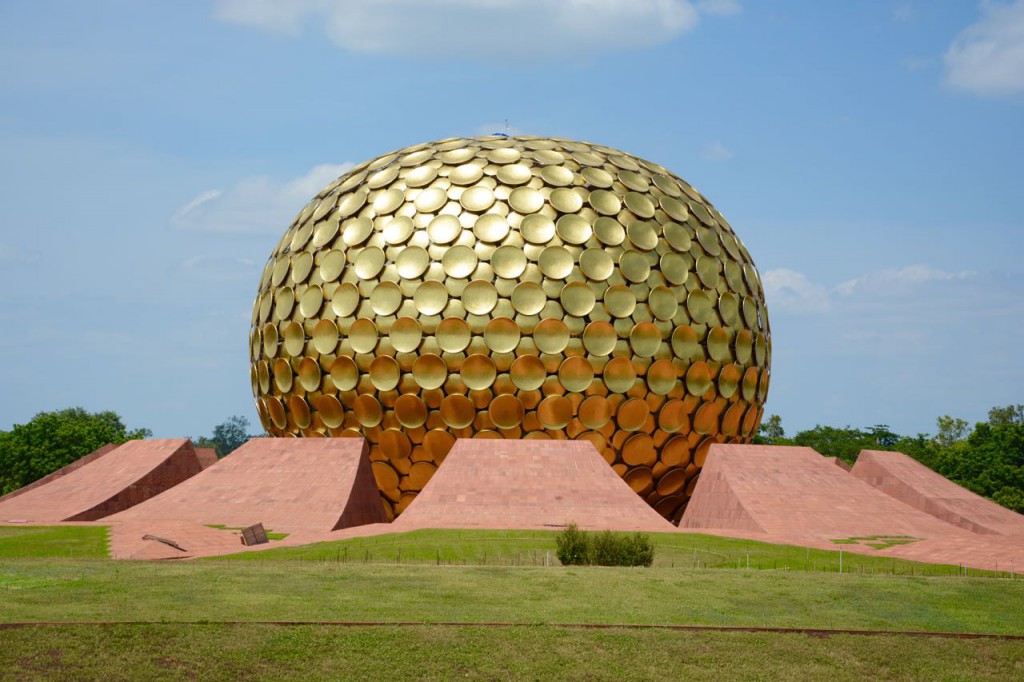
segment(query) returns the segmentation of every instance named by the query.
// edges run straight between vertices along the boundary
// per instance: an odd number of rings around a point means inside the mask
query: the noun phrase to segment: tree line
[[[870,449],[902,452],[956,483],[1003,506],[1024,514],[1024,405],[1011,405],[991,408],[987,420],[970,427],[967,421],[946,415],[936,419],[936,434],[901,435],[892,431],[888,425],[877,425],[859,429],[848,427],[816,426],[787,438],[778,415],[771,415],[762,424],[755,442],[766,444],[808,446],[825,456],[834,456],[849,464],[853,463],[861,450]]]

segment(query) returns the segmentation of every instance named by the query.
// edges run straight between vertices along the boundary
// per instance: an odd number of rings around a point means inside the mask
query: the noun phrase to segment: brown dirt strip
[[[153,625],[258,625],[288,627],[301,626],[340,627],[350,628],[361,627],[473,627],[494,628],[547,627],[571,629],[655,629],[700,632],[726,632],[800,634],[818,637],[828,637],[836,635],[881,636],[904,636],[928,638],[1018,640],[1024,640],[1024,634],[978,633],[930,631],[911,631],[777,627],[647,624],[478,622],[440,622],[418,621],[385,622],[329,621],[92,621],[48,621],[44,622],[16,622],[0,623],[0,630],[40,627],[52,627],[71,626],[75,627]]]

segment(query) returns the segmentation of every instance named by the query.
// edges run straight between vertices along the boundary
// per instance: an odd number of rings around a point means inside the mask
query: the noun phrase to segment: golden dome
[[[364,436],[370,441],[372,466],[387,510],[397,516],[424,486],[457,437],[588,439],[636,492],[668,519],[679,518],[712,442],[749,442],[758,429],[770,378],[770,334],[761,280],[748,252],[721,214],[695,189],[659,165],[604,146],[559,139],[493,136],[449,139],[402,149],[361,164],[327,186],[297,216],[265,265],[253,312],[251,338],[251,378],[260,418],[268,433],[278,436]]]

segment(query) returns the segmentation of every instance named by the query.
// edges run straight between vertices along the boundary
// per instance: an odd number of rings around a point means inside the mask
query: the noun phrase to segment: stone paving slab
[[[1024,517],[954,483],[903,453],[866,450],[861,452],[852,470],[854,476],[882,492],[908,505],[944,521],[975,533],[1024,537]]]
[[[6,496],[0,503],[0,522],[49,523],[65,521],[86,521],[99,519],[132,507],[170,489],[198,473],[202,469],[189,439],[152,439],[130,441],[105,452],[97,451],[76,462],[57,472],[48,480],[38,482],[20,494]]]

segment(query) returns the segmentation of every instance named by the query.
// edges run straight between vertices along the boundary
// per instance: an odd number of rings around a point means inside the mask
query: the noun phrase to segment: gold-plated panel
[[[568,392],[583,392],[589,388],[594,378],[594,369],[586,358],[575,356],[566,359],[561,364],[558,371],[558,380]]]
[[[495,273],[500,277],[508,279],[517,279],[525,271],[528,264],[528,260],[525,254],[520,247],[510,245],[506,245],[496,249],[491,256],[490,261],[491,266]]]
[[[477,315],[483,315],[487,314],[494,309],[498,299],[498,294],[493,284],[484,280],[475,280],[467,284],[463,290],[462,297],[462,303],[466,310],[471,313]]]
[[[547,376],[544,364],[537,356],[529,355],[522,355],[514,360],[509,371],[511,380],[516,387],[522,390],[531,391],[538,389],[542,386]]]
[[[571,282],[563,287],[560,294],[560,300],[563,308],[568,314],[580,317],[588,315],[594,308],[596,301],[596,296],[592,287],[586,283],[580,282]]]
[[[488,355],[474,354],[467,357],[462,364],[461,377],[466,386],[471,389],[480,390],[489,388],[493,383],[497,375],[496,367],[493,361]]]
[[[462,318],[447,318],[438,325],[435,336],[439,347],[444,351],[454,353],[461,352],[469,345],[471,338],[471,332],[467,323]]]
[[[525,315],[535,315],[541,312],[547,302],[547,298],[543,289],[540,285],[533,282],[522,282],[513,289],[511,296],[511,303],[516,312]]]
[[[375,388],[380,391],[389,391],[396,388],[401,377],[401,370],[397,362],[392,357],[386,356],[378,356],[370,363],[369,370],[370,379]]]
[[[549,246],[539,253],[538,264],[542,273],[547,277],[553,279],[565,279],[572,271],[575,261],[573,254],[566,248],[559,246]]]
[[[516,396],[509,394],[504,394],[496,396],[489,406],[488,412],[495,426],[504,429],[509,429],[514,428],[520,425],[525,414],[525,410],[521,402]]]
[[[372,353],[376,347],[378,340],[378,331],[376,326],[370,319],[362,318],[353,322],[349,329],[348,340],[353,350],[358,353]]]
[[[693,188],[656,164],[598,145],[559,139],[496,136],[471,139],[454,138],[382,155],[339,178],[300,212],[262,270],[250,337],[251,379],[261,421],[271,435],[367,436],[380,495],[389,519],[402,512],[428,480],[457,437],[569,438],[590,440],[614,470],[661,514],[678,520],[712,442],[743,442],[756,434],[770,382],[771,338],[760,279],[748,253],[719,212]]]
[[[583,342],[584,346],[589,353],[598,356],[606,356],[611,354],[615,347],[617,340],[617,334],[612,324],[602,321],[595,321],[588,324],[583,333]]]
[[[548,318],[539,322],[535,328],[533,338],[538,349],[545,353],[554,354],[560,353],[567,347],[570,337],[569,328],[560,319]]]
[[[572,403],[563,396],[553,395],[547,397],[541,401],[537,408],[537,416],[540,422],[546,429],[553,430],[562,429],[571,421],[573,414]]]
[[[636,369],[628,358],[621,357],[610,360],[604,367],[602,376],[605,384],[610,391],[618,393],[625,393],[634,387],[637,377]]]
[[[508,318],[500,317],[489,321],[484,330],[484,341],[490,351],[502,353],[510,352],[517,347],[520,339],[520,329],[514,321]]]

